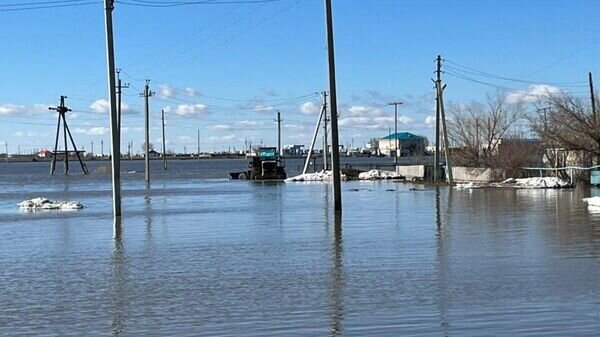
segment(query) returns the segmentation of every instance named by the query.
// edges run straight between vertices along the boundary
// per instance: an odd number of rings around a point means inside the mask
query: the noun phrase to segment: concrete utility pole
[[[163,169],[167,171],[166,149],[165,130],[165,113],[163,108],[161,111],[162,136],[162,151]]]
[[[277,117],[278,133],[278,145],[277,150],[278,148],[278,153],[281,157],[283,154],[282,155],[281,140],[281,114],[279,110],[277,110]]]
[[[94,153],[94,143],[92,140],[91,145],[91,155],[92,159],[94,155],[93,151]]]
[[[435,135],[435,150],[434,163],[433,178],[434,182],[438,182],[438,174],[440,158],[440,146],[439,148],[440,140],[440,111],[439,96],[439,92],[438,88],[440,87],[441,79],[441,62],[442,60],[439,54],[436,59],[436,78],[435,82],[436,94],[436,112]]]
[[[318,133],[325,109],[325,104],[324,104],[321,109],[320,114],[317,120],[317,124],[316,124],[312,139],[310,144],[308,153],[305,162],[303,169],[302,174],[306,174],[312,157],[314,147]]]
[[[5,142],[5,152],[6,154],[5,161],[7,165],[9,161],[8,159],[9,157],[8,148],[8,144],[9,143]]]
[[[591,103],[593,118],[594,123],[597,123],[597,119],[595,101],[595,97],[593,83],[592,77],[592,73],[590,71],[588,74],[589,80],[589,84],[591,99]]]
[[[149,97],[153,96],[154,92],[150,91],[149,85],[150,81],[148,78],[143,93],[139,93],[141,97],[144,97],[145,101],[145,144],[144,148],[145,154],[145,180],[147,184],[150,182],[149,161]]]
[[[323,170],[326,171],[328,170],[328,147],[329,149],[328,142],[328,121],[329,121],[327,113],[327,95],[328,95],[326,91],[322,91],[323,103],[323,110],[324,108],[323,117],[323,124],[324,122],[323,128],[324,132],[323,139]]]
[[[128,154],[129,160],[132,160],[131,150],[132,148],[132,142],[130,142],[132,141],[128,142]]]
[[[395,157],[394,162],[396,168],[398,165],[398,155],[399,157],[398,148],[398,140],[397,136],[398,132],[397,126],[398,114],[398,105],[400,105],[404,103],[402,102],[391,102],[393,103],[389,103],[389,105],[393,105],[395,110],[394,127],[395,132],[394,135],[394,145]]]
[[[197,132],[197,155],[199,161],[200,158],[200,130],[198,127]]]
[[[334,202],[334,208],[336,212],[342,212],[341,182],[340,170],[339,149],[338,122],[337,103],[337,97],[335,69],[334,39],[332,9],[331,0],[325,0],[326,32],[327,38],[329,81],[330,102],[331,110],[331,124],[332,146],[332,159]]]
[[[443,92],[446,88],[446,84],[440,87],[441,81],[438,85],[438,102],[441,120],[442,122],[443,136],[447,174],[447,180],[449,184],[453,185],[453,177],[451,159],[449,151],[450,151],[448,138],[447,127],[445,116],[445,110],[443,98]]]
[[[119,145],[120,143],[121,130],[122,110],[122,89],[127,88],[129,88],[129,83],[123,84],[120,78],[120,69],[116,69],[117,76],[117,92],[116,90],[117,98],[117,103],[118,125]]]

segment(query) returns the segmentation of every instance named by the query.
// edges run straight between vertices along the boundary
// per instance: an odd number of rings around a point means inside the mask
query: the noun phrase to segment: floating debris
[[[481,188],[489,186],[490,185],[486,185],[476,184],[472,182],[467,182],[469,183],[460,183],[455,185],[455,188],[458,189],[474,189]]]
[[[596,207],[600,207],[600,197],[598,196],[593,196],[595,197],[585,198],[581,199],[590,206]]]
[[[393,171],[389,171],[374,169],[369,171],[360,173],[358,176],[359,181],[360,180],[373,180],[394,179],[404,179],[404,177],[400,175]]]
[[[318,181],[332,181],[332,171],[323,171],[323,170],[318,172],[312,173],[301,174],[297,176],[291,177],[285,180],[285,182],[295,182]],[[346,176],[340,172],[341,180],[346,180]]]
[[[498,183],[479,183],[479,184],[472,182],[455,184],[455,188],[463,190],[485,188],[485,187],[506,188],[533,189],[554,189],[571,187],[570,183],[559,178],[555,177],[535,177],[531,178],[510,178]]]
[[[39,197],[23,201],[18,204],[19,208],[23,210],[72,210],[81,209],[84,207],[80,202],[74,201],[54,201],[44,198]]]
[[[563,188],[572,186],[570,183],[559,178],[555,177],[535,177],[533,178],[511,178],[507,179],[500,183],[499,182],[500,187],[508,186],[512,186],[520,188]]]

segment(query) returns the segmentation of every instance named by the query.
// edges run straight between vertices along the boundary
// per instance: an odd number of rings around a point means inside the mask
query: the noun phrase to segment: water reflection
[[[144,197],[144,209],[145,213],[146,233],[146,243],[150,245],[153,239],[152,232],[152,220],[153,222],[152,213],[152,198],[149,190],[146,194]]]
[[[112,336],[119,336],[123,333],[125,325],[126,310],[129,306],[129,291],[128,287],[129,275],[129,268],[122,233],[122,226],[120,218],[115,218],[113,226],[113,247],[111,259],[110,286],[110,307],[112,319],[111,328],[111,332]]]
[[[448,264],[447,259],[447,255],[445,247],[445,243],[446,229],[442,221],[440,205],[440,186],[435,186],[435,211],[436,233],[436,239],[437,247],[436,252],[437,262],[438,304],[438,308],[440,319],[440,326],[445,337],[449,335],[448,326],[449,328],[448,315],[449,304],[448,293],[448,288],[446,284],[446,277],[448,273],[446,269]],[[448,194],[448,200],[451,200],[451,194]]]
[[[343,328],[342,324],[344,317],[344,307],[343,303],[344,293],[344,277],[343,254],[342,221],[342,216],[340,212],[335,212],[334,217],[334,230],[332,250],[332,271],[331,269],[332,286],[330,293],[331,297],[330,336],[343,336]]]

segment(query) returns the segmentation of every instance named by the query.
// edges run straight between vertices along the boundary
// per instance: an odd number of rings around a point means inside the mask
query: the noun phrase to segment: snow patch
[[[589,205],[589,206],[600,207],[600,197],[598,196],[593,196],[595,197],[585,198],[581,199]]]
[[[292,177],[286,179],[285,182],[294,182],[315,181],[331,181],[333,178],[332,171],[323,171],[323,170],[318,172],[302,174]],[[346,180],[346,176],[340,172],[341,180]]]
[[[511,185],[516,187],[525,188],[562,188],[569,187],[570,183],[556,177],[535,177],[533,178],[509,178],[499,184],[502,185]]]
[[[472,182],[467,182],[469,183],[460,183],[455,185],[455,188],[458,189],[474,189],[486,187],[485,185],[479,185]]]
[[[83,205],[79,202],[75,201],[54,201],[44,198],[39,197],[23,201],[18,204],[19,208],[23,210],[69,210],[82,209]]]
[[[395,172],[391,171],[380,170],[374,169],[367,172],[363,172],[359,174],[358,179],[361,180],[371,180],[392,179],[400,179],[405,178]]]

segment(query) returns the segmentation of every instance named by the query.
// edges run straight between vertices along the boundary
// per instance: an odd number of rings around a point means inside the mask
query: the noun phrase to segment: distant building
[[[392,134],[385,137],[379,138],[379,149],[380,153],[389,156],[395,156],[395,141],[397,138],[399,156],[401,157],[420,156],[424,154],[427,141],[425,137],[406,132],[399,132],[401,133]]]
[[[153,150],[149,150],[149,158],[157,158],[161,156],[162,155],[158,152],[152,149]]]
[[[48,158],[52,157],[52,153],[49,150],[45,149],[40,149],[37,154],[38,157],[41,158]]]
[[[285,145],[283,148],[284,155],[293,156],[299,156],[305,153],[305,146],[303,145]]]

